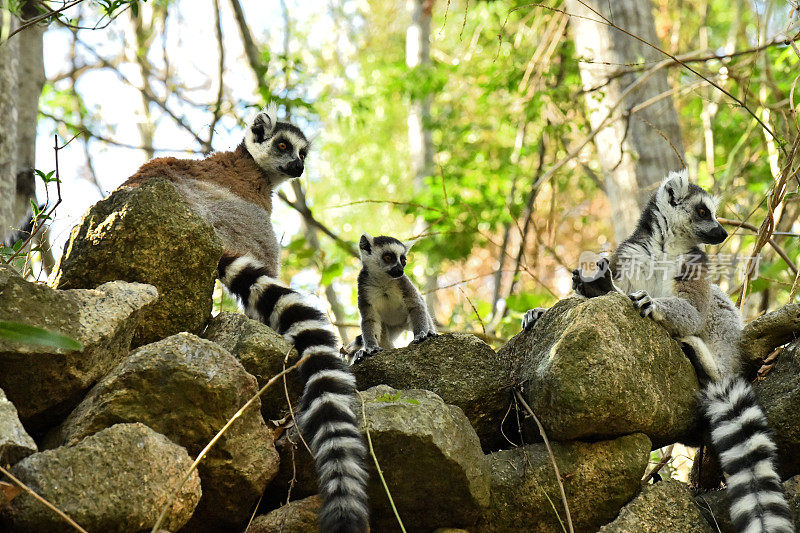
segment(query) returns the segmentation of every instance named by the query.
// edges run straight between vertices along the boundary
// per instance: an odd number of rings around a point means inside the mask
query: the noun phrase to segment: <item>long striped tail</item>
[[[724,378],[707,386],[703,394],[702,406],[711,430],[711,439],[725,474],[732,521],[738,532],[755,533],[794,533],[794,527],[776,467],[776,448],[765,414],[757,402],[754,391],[748,382],[739,376]]]
[[[299,405],[298,426],[315,457],[319,488],[324,500],[319,515],[320,530],[324,533],[364,533],[368,528],[368,502],[366,494],[368,475],[365,466],[366,448],[359,429],[355,411],[356,381],[349,367],[339,354],[338,339],[329,320],[322,312],[308,304],[303,296],[267,274],[267,270],[261,263],[249,256],[236,256],[224,255],[219,264],[219,278],[226,287],[241,300],[247,316],[265,323],[293,344],[301,357],[310,356],[299,369],[304,383],[304,391]]]

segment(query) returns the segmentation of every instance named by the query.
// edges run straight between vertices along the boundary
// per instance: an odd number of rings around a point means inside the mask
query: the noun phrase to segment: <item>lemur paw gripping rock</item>
[[[136,350],[96,385],[49,440],[61,444],[73,443],[104,428],[120,422],[142,422],[186,448],[194,458],[226,423],[258,391],[256,381],[230,353],[213,343],[186,333],[181,333]],[[189,525],[192,531],[211,531],[232,530],[243,527],[265,486],[278,470],[278,456],[256,403],[238,418],[200,463],[199,470],[203,486],[203,497]]]
[[[11,472],[24,483],[64,512],[89,532],[134,532],[152,528],[171,494],[176,496],[163,526],[171,531],[176,531],[188,521],[201,497],[200,478],[195,471],[179,490],[179,484],[192,462],[185,449],[143,424],[118,424],[89,437],[74,445],[36,453],[24,459],[12,468]],[[62,518],[25,492],[13,498],[2,519],[9,530],[20,533],[75,531]]]
[[[473,335],[456,333],[443,335],[403,348],[382,351],[353,366],[360,388],[365,388],[383,384],[400,389],[422,389],[434,392],[446,402],[462,409],[480,438],[485,450],[498,449],[503,442],[500,427],[503,416],[508,408],[512,382],[509,371],[510,365],[488,345]]]
[[[650,441],[644,434],[635,434],[608,441],[593,443],[574,442],[550,443],[561,474],[575,531],[593,531],[615,517],[620,507],[632,499],[640,487],[640,481],[648,462],[650,450]],[[562,531],[559,519],[566,525],[566,518],[552,463],[544,444],[533,444],[488,455],[492,471],[492,504],[480,531],[524,531],[532,533]]]
[[[147,283],[157,287],[160,299],[149,308],[134,337],[134,346],[143,345],[182,331],[199,332],[210,317],[213,287],[222,246],[211,225],[194,213],[167,181],[154,180],[136,187],[124,186],[93,206],[74,229],[50,281],[57,288],[93,288],[105,282],[119,280]]]
[[[501,357],[521,363],[516,370],[529,404],[540,419],[551,439],[607,438],[639,432],[647,434],[656,447],[692,436],[697,423],[699,386],[692,365],[679,346],[664,329],[651,320],[640,317],[626,297],[616,293],[604,296],[590,299],[570,298],[559,302],[539,319],[533,328],[514,337],[499,353]],[[528,421],[532,434],[539,435],[532,423]]]
[[[77,403],[88,388],[127,355],[134,331],[141,317],[142,308],[156,300],[157,293],[154,287],[137,283],[115,282],[106,283],[93,290],[78,290],[60,291],[23,280],[8,267],[0,265],[0,320],[22,321],[26,324],[41,327],[70,336],[82,343],[84,349],[70,351],[39,345],[0,340],[0,386],[17,409],[21,420],[30,431],[39,431],[53,425]]]

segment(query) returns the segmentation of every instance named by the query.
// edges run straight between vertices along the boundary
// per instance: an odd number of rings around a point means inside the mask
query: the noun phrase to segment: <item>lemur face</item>
[[[717,200],[700,187],[689,182],[686,169],[679,172],[671,172],[661,185],[656,195],[656,200],[660,212],[664,214],[671,231],[678,236],[696,244],[718,244],[724,241],[728,234],[716,218]]]
[[[300,177],[304,170],[304,161],[309,148],[309,142],[301,130],[297,127],[290,123],[277,121],[277,108],[271,105],[268,109],[259,113],[254,119],[245,136],[245,146],[258,165],[270,176],[271,181],[275,185],[285,180]]]
[[[392,237],[386,236],[371,237],[367,234],[363,234],[360,240],[359,244],[362,262],[367,269],[372,273],[383,273],[393,278],[401,278],[404,274],[404,269],[406,262],[407,247],[400,241]]]

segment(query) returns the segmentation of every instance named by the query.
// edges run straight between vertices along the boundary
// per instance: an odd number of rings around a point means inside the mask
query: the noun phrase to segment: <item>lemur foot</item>
[[[657,319],[653,300],[646,291],[641,290],[629,294],[628,296],[633,303],[634,308],[638,311],[641,316],[645,318]]]
[[[415,335],[413,339],[410,344],[417,344],[422,342],[430,338],[434,338],[439,336],[439,334],[432,330],[428,330]]]
[[[614,290],[612,275],[608,258],[602,258],[596,262],[597,268],[594,274],[585,274],[582,268],[578,268],[572,271],[572,288],[578,295],[589,298],[603,295]]]
[[[383,349],[379,347],[369,348],[364,347],[356,351],[352,356],[350,364],[353,365],[358,363],[365,359],[378,353]]]
[[[539,319],[547,310],[547,308],[540,308],[534,308],[526,311],[522,319],[522,329],[527,330],[531,329]]]

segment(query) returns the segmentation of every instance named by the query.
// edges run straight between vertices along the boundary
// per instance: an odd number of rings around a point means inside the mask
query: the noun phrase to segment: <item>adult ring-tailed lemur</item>
[[[224,245],[224,254],[218,265],[219,279],[240,300],[247,315],[268,325],[289,340],[306,360],[299,369],[305,385],[299,408],[298,425],[314,455],[320,492],[324,500],[318,516],[322,532],[363,533],[368,528],[367,473],[365,466],[366,450],[355,413],[356,382],[348,364],[339,356],[339,340],[325,314],[308,304],[304,297],[278,280],[280,248],[271,223],[272,193],[279,184],[302,175],[309,143],[301,130],[292,124],[278,121],[276,106],[258,114],[247,129],[244,140],[234,151],[217,153],[203,160],[155,159],[145,164],[124,185],[134,185],[152,178],[167,178],[197,213],[210,222]]]
[[[794,531],[776,466],[776,450],[766,418],[749,383],[740,376],[741,358],[739,343],[742,321],[739,310],[720,287],[710,281],[706,256],[700,247],[704,244],[720,244],[728,235],[716,219],[717,202],[706,191],[688,181],[687,171],[670,173],[647,204],[632,235],[620,244],[609,260],[598,261],[598,272],[594,277],[586,276],[579,270],[573,271],[573,287],[580,296],[593,297],[615,290],[628,295],[641,315],[657,322],[682,343],[703,384],[702,410],[710,431],[711,441],[725,473],[732,520],[738,531],[781,533]],[[527,312],[522,322],[528,329],[545,310],[538,308]]]

